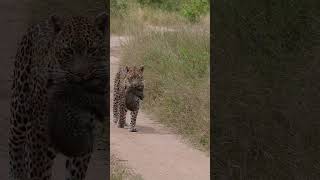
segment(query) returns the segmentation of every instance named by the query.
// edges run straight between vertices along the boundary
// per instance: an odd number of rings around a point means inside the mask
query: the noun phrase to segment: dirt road
[[[11,81],[10,80],[12,74],[13,62],[18,42],[25,31],[27,26],[29,12],[25,4],[26,1],[11,0],[0,0],[0,22],[1,26],[0,31],[0,84],[1,82],[0,91],[0,179],[4,180],[8,179],[8,142],[9,119],[10,113],[9,109]],[[99,145],[97,146],[89,166],[88,174],[86,179],[91,180],[107,180],[107,163],[106,158],[108,155],[105,150],[105,145],[99,141]],[[53,180],[64,179],[65,173],[65,163],[64,158],[60,154],[56,160],[53,175],[54,176]]]
[[[128,132],[128,129],[121,129],[117,128],[112,121],[112,117],[111,115],[110,128],[110,145],[111,153],[115,155],[122,160],[127,161],[127,165],[146,180],[209,180],[210,169],[209,162],[209,157],[202,152],[196,150],[188,145],[183,143],[181,139],[176,135],[167,130],[148,115],[140,111],[137,120],[137,128],[138,132],[134,133]],[[119,64],[119,58],[121,51],[120,47],[121,43],[127,39],[124,37],[120,37],[112,36],[110,40],[111,54],[110,62],[111,61],[110,71],[111,76],[110,87],[111,96],[113,95],[113,79]],[[111,99],[110,104],[112,109],[112,98]],[[127,118],[127,122],[129,122],[129,115]],[[113,113],[111,108],[110,112]]]

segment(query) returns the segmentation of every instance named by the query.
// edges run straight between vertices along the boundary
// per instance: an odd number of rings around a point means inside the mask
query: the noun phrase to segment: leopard
[[[64,16],[53,14],[36,24],[29,26],[19,42],[14,60],[11,90],[10,117],[10,122],[8,143],[9,161],[9,180],[48,180],[52,178],[52,172],[54,161],[58,154],[62,154],[65,158],[66,180],[81,180],[85,179],[88,167],[94,148],[94,135],[98,124],[102,124],[109,118],[107,112],[109,104],[107,99],[109,92],[108,88],[109,78],[107,55],[107,47],[108,17],[107,13],[103,12],[90,17],[75,15]]]
[[[113,111],[113,121],[117,126],[119,128],[124,128],[124,126],[127,126],[126,119],[126,115],[128,110],[130,111],[131,119],[130,124],[128,128],[129,132],[137,132],[136,123],[137,118],[141,103],[144,98],[144,78],[143,74],[144,70],[144,65],[140,66],[121,66],[115,76],[114,83]]]

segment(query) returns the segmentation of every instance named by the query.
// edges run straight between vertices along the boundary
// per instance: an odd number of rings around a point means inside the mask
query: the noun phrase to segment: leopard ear
[[[144,70],[144,65],[140,66],[140,71],[143,72]]]
[[[51,15],[49,19],[49,22],[53,25],[54,31],[55,33],[59,33],[61,30],[63,23],[63,21],[61,17],[57,15]]]
[[[98,31],[102,32],[103,35],[107,34],[106,33],[108,22],[108,15],[104,12],[99,14],[95,17],[95,25]]]
[[[131,69],[127,66],[125,66],[125,71],[128,72],[129,72],[129,69]]]

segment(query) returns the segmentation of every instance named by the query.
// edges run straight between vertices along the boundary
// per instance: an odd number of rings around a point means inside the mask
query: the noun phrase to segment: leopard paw
[[[129,128],[129,132],[137,132],[137,129],[135,128]]]
[[[124,124],[122,124],[118,123],[117,126],[119,128],[124,128]]]

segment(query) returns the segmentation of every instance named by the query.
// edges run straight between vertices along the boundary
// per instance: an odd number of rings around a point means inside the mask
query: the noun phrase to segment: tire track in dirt
[[[110,145],[111,153],[115,155],[122,160],[127,161],[127,165],[146,180],[210,180],[210,162],[209,157],[202,152],[193,148],[187,144],[183,143],[182,139],[178,136],[172,133],[150,116],[140,111],[138,115],[137,124],[137,128],[138,132],[134,133],[130,132],[126,129],[121,129],[116,127],[112,120],[113,116],[110,116]],[[121,52],[121,42],[124,42],[127,38],[125,37],[111,36],[110,41],[111,54],[110,55],[110,74],[111,78],[110,85],[110,91],[111,97],[110,106],[111,108],[110,113],[112,113],[113,93],[113,82],[114,76],[118,69],[119,65],[119,60]],[[128,112],[127,117],[127,122],[130,121]]]

